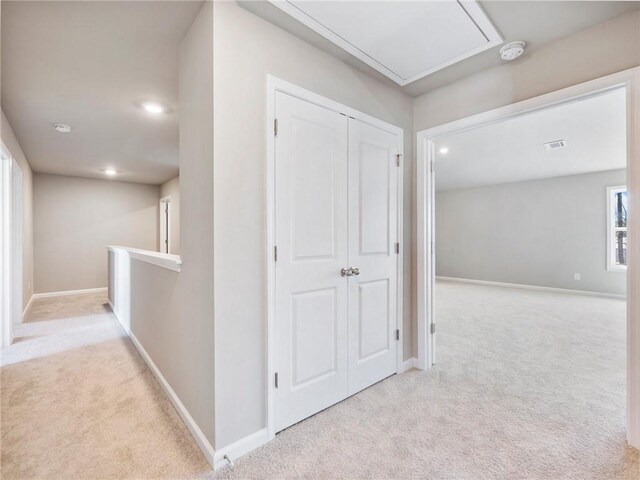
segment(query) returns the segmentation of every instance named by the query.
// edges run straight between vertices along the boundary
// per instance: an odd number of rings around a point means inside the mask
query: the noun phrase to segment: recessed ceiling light
[[[105,169],[101,169],[100,171],[109,176],[114,176],[118,174],[119,173],[116,169],[112,168],[107,168]]]
[[[146,102],[142,104],[142,106],[146,112],[153,114],[159,114],[164,113],[165,109],[161,104],[153,102]]]
[[[523,54],[526,46],[525,42],[521,41],[514,41],[504,45],[500,50],[500,55],[503,60],[507,61],[511,61],[517,58]]]
[[[442,147],[439,149],[439,153],[442,154],[447,154],[449,152],[449,148],[447,147]]]
[[[53,124],[54,129],[60,133],[70,133],[72,129],[73,128],[69,125],[60,123],[57,123]]]

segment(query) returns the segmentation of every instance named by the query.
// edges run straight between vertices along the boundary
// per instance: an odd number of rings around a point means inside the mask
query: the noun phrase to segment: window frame
[[[615,246],[614,237],[616,232],[621,231],[628,232],[628,225],[625,227],[616,227],[614,224],[614,218],[612,214],[612,209],[613,205],[612,201],[615,194],[623,191],[628,193],[627,186],[625,185],[617,185],[615,186],[610,186],[606,188],[606,210],[607,236],[606,243],[607,271],[618,272],[627,272],[627,265],[617,265],[615,261]]]

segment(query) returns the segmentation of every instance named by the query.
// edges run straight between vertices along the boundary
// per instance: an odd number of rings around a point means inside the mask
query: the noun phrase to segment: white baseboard
[[[414,357],[404,361],[401,365],[400,369],[398,373],[403,373],[417,367],[418,363],[418,359]]]
[[[108,288],[106,287],[99,287],[101,288],[96,288],[77,290],[61,291],[55,292],[37,293],[32,296],[32,300],[35,299],[54,297],[74,295],[92,293],[102,293],[107,292]]]
[[[568,289],[552,287],[548,287],[533,285],[519,284],[490,281],[440,276],[435,276],[436,280],[463,283],[503,287],[510,288],[516,288],[530,290],[579,295],[608,298],[621,299],[627,299],[626,295],[614,294],[589,291]]]
[[[31,296],[26,306],[23,311],[22,316],[22,321],[24,321],[25,317],[31,306],[34,299],[35,295],[31,295]]]
[[[225,458],[226,455],[232,461],[268,442],[269,441],[267,428],[264,428],[231,444],[226,447],[222,448],[215,452],[213,467],[217,470],[230,464]]]
[[[220,452],[214,452],[214,449],[189,413],[186,408],[153,361],[136,337],[133,333],[128,332],[129,337],[136,348],[160,384],[179,415],[185,424],[210,465],[215,468],[214,457]]]

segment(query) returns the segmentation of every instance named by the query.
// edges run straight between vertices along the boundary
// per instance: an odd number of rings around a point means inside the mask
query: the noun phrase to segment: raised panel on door
[[[399,135],[378,128],[356,119],[349,118],[349,265],[359,270],[359,275],[350,278],[349,295],[349,394],[355,393],[397,372],[397,343],[396,339],[397,319],[397,257],[395,246],[398,236],[397,192],[398,170],[396,159],[400,145]]]
[[[275,140],[275,206],[276,218],[275,241],[278,251],[276,266],[276,371],[278,375],[278,387],[276,391],[276,431],[281,430],[345,398],[348,394],[347,337],[347,278],[341,277],[340,272],[347,262],[347,120],[344,115],[279,92],[274,103],[279,132]]]

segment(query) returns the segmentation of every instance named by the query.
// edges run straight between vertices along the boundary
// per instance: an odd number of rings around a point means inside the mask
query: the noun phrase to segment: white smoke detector
[[[506,61],[511,61],[521,56],[524,52],[526,45],[524,41],[514,41],[504,45],[500,50],[500,54],[502,59]]]

